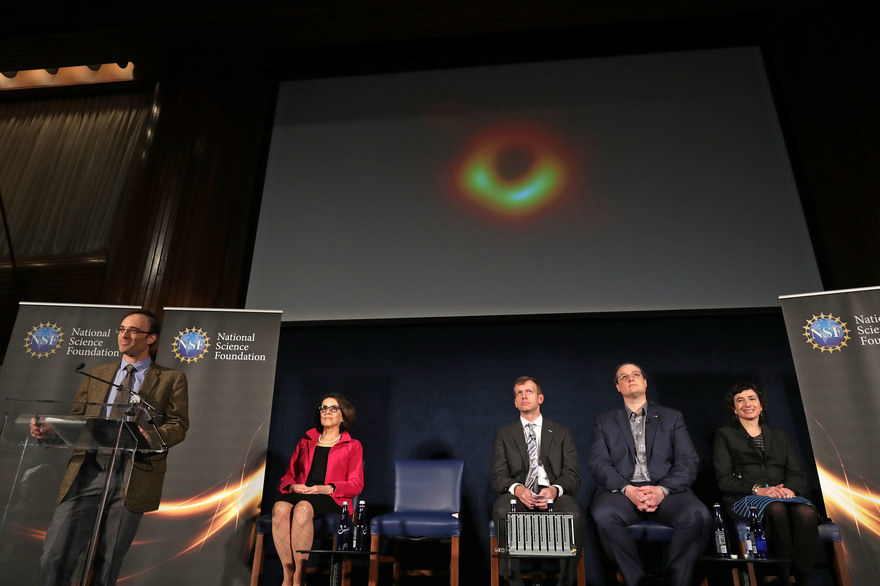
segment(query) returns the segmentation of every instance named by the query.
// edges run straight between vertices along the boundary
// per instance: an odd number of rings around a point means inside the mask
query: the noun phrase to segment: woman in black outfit
[[[773,557],[792,558],[793,573],[798,585],[808,584],[818,543],[818,517],[815,509],[808,500],[800,496],[807,489],[806,478],[798,461],[788,434],[783,430],[765,424],[763,410],[767,404],[765,392],[754,383],[740,383],[732,387],[725,396],[725,406],[733,414],[734,424],[717,429],[714,442],[714,465],[717,485],[723,494],[723,501],[732,517],[748,518],[749,505],[755,505],[766,529],[768,549]]]

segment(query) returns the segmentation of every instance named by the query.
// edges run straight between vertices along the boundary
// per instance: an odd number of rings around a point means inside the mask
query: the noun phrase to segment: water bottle
[[[721,558],[730,558],[729,543],[729,539],[723,519],[720,504],[714,503],[714,510],[713,530],[714,538],[715,556]]]
[[[744,544],[745,548],[745,558],[751,558],[755,557],[754,539],[754,535],[750,528],[747,528],[745,536]]]
[[[547,512],[553,512],[554,506],[554,499],[552,499],[548,498],[546,502],[547,502]]]
[[[517,499],[513,498],[514,499],[510,499],[510,512],[516,512],[517,504]]]
[[[764,530],[760,520],[757,515],[756,507],[754,505],[749,507],[749,532],[752,536],[753,553],[753,557],[762,559],[767,558],[767,545]]]
[[[342,506],[342,510],[337,527],[335,545],[335,550],[350,550],[352,542],[353,524],[348,512],[348,501],[343,501]]]
[[[361,500],[358,505],[357,514],[353,529],[352,540],[352,549],[355,551],[369,551],[370,543],[370,535],[369,524],[365,512],[365,501]]]

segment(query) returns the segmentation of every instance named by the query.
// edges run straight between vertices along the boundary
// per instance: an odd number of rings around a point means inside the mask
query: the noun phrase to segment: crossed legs
[[[297,551],[310,549],[314,538],[314,528],[313,524],[314,512],[311,504],[305,501],[299,501],[296,505],[283,501],[277,501],[273,507],[273,540],[283,568],[283,586],[301,586],[303,582],[303,577],[308,558],[308,554],[297,553]]]

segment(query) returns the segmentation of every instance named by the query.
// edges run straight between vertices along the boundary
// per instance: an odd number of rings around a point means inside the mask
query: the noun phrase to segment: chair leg
[[[258,586],[259,580],[263,567],[265,554],[264,549],[264,534],[260,533],[257,533],[255,539],[255,547],[250,586]]]
[[[747,567],[748,576],[749,584],[757,584],[757,581],[754,564],[752,563],[747,563],[746,567]],[[744,559],[746,556],[746,550],[745,543],[740,542],[740,554]]]
[[[456,536],[451,537],[450,568],[450,586],[458,586],[459,582],[459,557],[460,537]]]
[[[834,570],[838,586],[851,586],[851,582],[846,563],[846,559],[842,542],[838,541],[833,543],[833,554],[832,554]]]
[[[392,582],[393,586],[399,586],[401,570],[400,558],[401,560],[400,551],[400,545],[399,541],[395,539],[392,544],[393,550],[393,563]]]
[[[341,586],[350,586],[351,573],[352,565],[352,561],[350,557],[346,557],[343,562]]]
[[[578,557],[577,576],[577,582],[579,586],[586,586],[585,567],[583,552],[581,550]]]
[[[374,534],[371,538],[370,552],[377,552],[370,555],[369,572],[369,581],[368,579],[369,586],[377,586],[378,582],[378,566],[379,536]]]
[[[498,548],[496,536],[490,536],[490,560],[491,582],[491,586],[499,586],[499,570],[500,560],[495,553],[496,549]]]

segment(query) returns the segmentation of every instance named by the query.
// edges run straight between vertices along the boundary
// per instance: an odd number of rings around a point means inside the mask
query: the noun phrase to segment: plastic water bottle
[[[357,514],[353,529],[352,540],[352,549],[356,551],[369,551],[370,543],[370,532],[365,510],[365,501],[361,500],[358,505]]]
[[[714,503],[714,510],[713,530],[714,538],[715,556],[721,558],[730,558],[729,544],[729,540],[726,528],[723,519],[720,504]]]
[[[516,512],[517,503],[517,499],[513,498],[514,499],[510,499],[510,512]]]
[[[553,512],[554,508],[554,499],[550,499],[548,498],[546,502],[547,502],[547,512]]]
[[[749,513],[750,518],[749,523],[749,531],[753,540],[752,542],[754,550],[753,557],[762,559],[767,558],[767,544],[764,530],[760,520],[757,515],[757,511],[755,506],[749,506]]]
[[[353,524],[348,512],[348,501],[343,501],[337,531],[335,546],[335,550],[350,550],[352,542]]]

